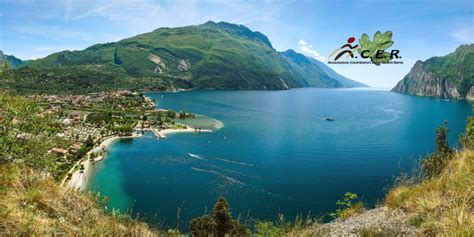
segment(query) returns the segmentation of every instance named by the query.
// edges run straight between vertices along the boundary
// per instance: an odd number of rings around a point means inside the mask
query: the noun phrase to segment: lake
[[[456,144],[458,135],[463,131],[467,117],[471,115],[471,105],[464,101],[447,101],[440,99],[417,97],[370,89],[295,89],[284,91],[194,91],[175,93],[149,93],[149,97],[155,98],[158,107],[178,111],[183,110],[201,115],[198,119],[184,121],[189,124],[215,129],[213,133],[168,134],[167,139],[158,140],[150,132],[141,138],[119,140],[111,146],[105,160],[95,165],[87,188],[109,197],[108,209],[115,208],[144,217],[149,223],[186,229],[189,220],[210,210],[219,196],[223,195],[229,202],[234,216],[241,215],[241,219],[276,219],[279,212],[290,220],[298,214],[324,215],[336,209],[336,201],[347,192],[357,193],[370,207],[382,200],[387,190],[401,172],[411,170],[420,157],[434,150],[434,136],[436,127],[448,121],[450,144]],[[324,117],[333,117],[335,121],[326,121]]]

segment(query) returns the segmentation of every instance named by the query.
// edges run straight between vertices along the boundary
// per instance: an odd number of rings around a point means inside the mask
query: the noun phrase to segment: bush
[[[429,155],[422,163],[423,171],[427,178],[432,178],[439,175],[446,165],[448,160],[452,157],[453,152],[450,148],[447,139],[447,131],[448,131],[446,127],[441,126],[436,129],[436,139],[435,137],[436,148],[435,152]]]
[[[211,215],[206,215],[193,219],[190,223],[191,229],[193,236],[200,237],[215,236],[222,237],[227,235],[232,236],[244,236],[248,235],[247,229],[243,226],[237,221],[232,219],[228,204],[225,198],[220,197],[214,207]]]
[[[217,228],[217,224],[211,216],[207,215],[201,217],[193,219],[190,224],[191,226],[191,230],[194,236],[211,236],[215,235],[215,231]]]
[[[330,213],[330,216],[334,218],[340,218],[345,219],[355,214],[359,214],[363,212],[364,208],[363,203],[359,201],[355,202],[358,198],[357,194],[346,192],[343,199],[342,200],[338,200],[336,204],[337,204],[339,208],[334,212]]]
[[[470,117],[466,126],[465,132],[464,133],[461,137],[460,142],[465,148],[472,149],[474,148],[474,117]]]

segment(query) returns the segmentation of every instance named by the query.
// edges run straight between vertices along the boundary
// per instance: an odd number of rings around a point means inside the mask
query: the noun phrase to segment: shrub
[[[470,117],[466,126],[465,132],[464,133],[461,137],[460,142],[465,148],[472,149],[474,148],[474,117]]]
[[[217,224],[212,217],[208,215],[204,215],[204,216],[197,218],[193,219],[190,224],[191,226],[191,230],[194,236],[213,236],[215,235],[215,231],[217,228]]]
[[[233,220],[230,212],[228,203],[224,197],[219,197],[219,198],[214,207],[211,215],[206,215],[193,219],[190,223],[192,234],[197,237],[204,236],[215,236],[222,237],[227,235],[232,236],[247,236],[247,229],[243,226],[237,221]]]
[[[447,139],[447,133],[448,131],[446,127],[441,126],[437,128],[436,133],[435,141],[436,145],[436,149],[434,153],[430,154],[422,163],[423,170],[427,178],[432,178],[439,175],[446,165],[448,160],[452,157],[453,152],[450,148]]]
[[[346,192],[342,200],[338,200],[336,204],[338,205],[338,210],[337,208],[335,212],[330,213],[330,216],[334,218],[340,218],[345,219],[355,214],[358,214],[363,212],[364,208],[363,203],[359,201],[355,202],[358,198],[357,194],[348,192]]]

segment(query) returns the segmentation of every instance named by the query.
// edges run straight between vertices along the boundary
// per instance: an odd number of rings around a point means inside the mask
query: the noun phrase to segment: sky
[[[461,44],[474,43],[474,4],[472,0],[426,1],[387,0],[375,1],[356,0],[352,1],[333,0],[329,1],[311,1],[227,0],[187,1],[131,0],[0,0],[0,48],[5,54],[12,55],[22,59],[34,59],[44,57],[52,53],[64,50],[79,50],[98,43],[112,42],[163,27],[173,27],[202,24],[210,20],[217,22],[223,21],[245,25],[252,30],[261,32],[268,37],[276,50],[283,51],[290,48],[326,63],[330,54],[350,37],[358,38],[365,32],[372,38],[376,31],[392,31],[394,44],[391,48],[400,50],[403,65],[328,65],[339,73],[349,78],[380,88],[391,88],[406,75],[417,60],[425,60],[434,56],[443,56],[453,51]]]

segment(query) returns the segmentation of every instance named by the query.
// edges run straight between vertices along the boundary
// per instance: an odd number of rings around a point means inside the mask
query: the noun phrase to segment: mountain
[[[7,62],[11,69],[12,68],[17,68],[23,65],[24,63],[25,62],[20,59],[19,59],[14,56],[10,55],[5,55],[0,49],[0,65],[3,65],[4,62]]]
[[[208,89],[284,89],[304,87],[350,87],[355,85],[342,81],[346,79],[315,60],[306,58],[310,63],[299,64],[290,53],[280,53],[275,50],[267,37],[259,32],[253,31],[242,25],[210,21],[205,24],[174,28],[160,28],[154,31],[111,43],[97,44],[83,50],[58,52],[41,59],[28,61],[23,68],[16,71],[15,76],[17,84],[11,86],[17,89],[43,89],[51,91],[57,89],[52,87],[66,88],[66,91],[74,92],[78,90],[89,91],[118,88],[155,90],[187,88]]]
[[[461,99],[474,100],[474,44],[459,46],[454,52],[442,57],[433,57],[425,61],[417,61],[410,72],[391,90],[395,92],[404,93],[422,96],[429,96],[450,99]]]
[[[369,86],[363,83],[356,81],[350,79],[339,74],[325,64],[315,59],[311,58],[309,58],[311,62],[312,62],[318,66],[330,77],[338,81],[342,84],[343,87],[351,88],[354,87],[369,87]]]
[[[310,87],[326,87],[330,88],[339,87],[368,87],[367,85],[362,83],[351,80],[337,73],[332,69],[323,63],[315,59],[296,52],[291,49],[281,52],[282,57],[284,57],[289,63],[292,68],[300,77],[305,79]]]

